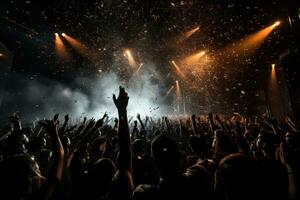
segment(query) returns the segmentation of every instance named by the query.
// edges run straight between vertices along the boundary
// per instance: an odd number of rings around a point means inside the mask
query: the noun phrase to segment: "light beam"
[[[60,34],[70,43],[72,47],[74,47],[75,50],[84,55],[87,56],[91,55],[91,53],[88,48],[88,47],[78,40],[65,33]]]
[[[135,68],[138,66],[137,63],[134,58],[131,51],[128,49],[126,49],[124,53],[124,56],[127,58],[129,65]]]
[[[198,31],[199,31],[199,26],[195,28],[194,28],[191,30],[187,31],[184,35],[185,35],[185,39],[187,39],[192,36],[192,35]]]
[[[195,64],[195,63],[199,62],[200,59],[205,55],[205,51],[200,51],[196,53],[189,56],[184,59],[184,62],[189,65]]]
[[[198,27],[192,29],[188,31],[187,31],[179,36],[178,38],[177,36],[177,40],[176,43],[178,44],[188,39],[189,38],[198,31],[199,31],[200,27],[199,29],[199,25]]]
[[[181,98],[181,89],[179,83],[178,79],[177,81],[176,79],[176,102],[177,112],[179,113],[180,112]]]
[[[171,61],[171,62],[175,68],[177,73],[181,78],[185,78],[185,76],[183,72],[181,71],[180,67],[176,64],[174,60]]]
[[[174,88],[174,85],[172,85],[166,93],[165,97],[169,96],[169,95]]]
[[[242,56],[248,57],[253,55],[258,48],[262,45],[265,40],[276,27],[280,25],[280,21],[278,21],[273,24],[269,26],[242,39],[238,42],[230,45],[223,50],[223,54],[224,56],[229,55],[239,58]]]
[[[63,59],[67,60],[71,57],[70,56],[65,47],[63,43],[63,42],[59,36],[59,34],[57,33],[53,34],[55,35],[55,49],[58,56]]]

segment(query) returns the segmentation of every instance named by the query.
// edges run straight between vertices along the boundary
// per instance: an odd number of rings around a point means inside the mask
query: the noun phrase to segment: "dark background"
[[[13,62],[9,73],[22,73],[21,79],[28,80],[41,76],[67,84],[71,87],[79,87],[73,84],[74,76],[89,75],[96,73],[99,68],[104,71],[114,71],[126,81],[129,72],[111,65],[114,60],[114,54],[124,48],[130,48],[137,49],[140,58],[147,62],[154,62],[156,71],[162,75],[170,73],[172,69],[168,62],[172,59],[178,58],[184,55],[188,55],[198,49],[209,49],[211,53],[216,53],[225,46],[265,27],[273,23],[277,20],[281,20],[281,26],[272,33],[252,58],[226,66],[220,63],[214,74],[218,79],[214,81],[209,89],[211,93],[211,110],[223,112],[235,111],[250,115],[265,112],[264,108],[268,103],[264,91],[271,63],[276,63],[283,68],[284,76],[287,81],[289,94],[295,116],[299,111],[299,96],[297,67],[299,63],[298,48],[299,14],[296,20],[299,7],[299,3],[292,0],[288,1],[250,0],[252,1],[226,0],[222,1],[216,0],[209,1],[195,0],[182,1],[134,0],[93,0],[89,1],[73,0],[54,0],[30,0],[26,1],[12,0],[1,0],[0,7],[0,40],[13,55]],[[99,54],[99,60],[95,62],[71,50],[73,59],[68,62],[61,62],[54,53],[54,32],[65,32],[75,37]],[[189,94],[188,87],[183,89],[192,102],[187,106],[189,111],[201,111],[201,105],[205,104],[200,92]],[[178,47],[174,45],[176,37],[196,26],[200,26],[200,31]],[[167,91],[178,77],[173,75],[165,77],[163,81],[153,78],[153,84],[160,84],[163,91]],[[12,91],[22,91],[22,81],[10,82],[4,89],[13,95]],[[10,113],[13,109],[20,109],[21,105],[10,101],[0,107],[6,113]],[[224,78],[225,73],[229,73],[229,78]],[[165,101],[167,103],[172,101],[171,97]],[[239,91],[245,91],[244,95]],[[288,19],[293,19],[291,23]]]

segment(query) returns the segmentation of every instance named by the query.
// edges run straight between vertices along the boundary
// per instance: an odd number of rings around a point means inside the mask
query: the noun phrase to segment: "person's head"
[[[69,152],[70,144],[71,146],[71,141],[69,137],[67,136],[63,136],[62,138],[61,136],[61,141],[64,149],[66,153]]]
[[[276,144],[280,143],[277,137],[273,132],[269,132],[265,131],[262,130],[259,134],[256,141],[256,147],[261,150],[264,155],[268,155],[275,156]]]
[[[48,149],[42,149],[35,154],[35,159],[38,164],[40,170],[42,174],[42,175],[46,175],[48,172],[51,161],[52,153],[52,151]]]
[[[151,153],[156,165],[160,171],[162,177],[166,178],[174,175],[178,172],[180,160],[180,155],[176,142],[164,135],[159,135],[153,139],[151,146]]]
[[[209,153],[209,146],[205,138],[206,137],[202,135],[200,136],[191,136],[189,140],[189,145],[191,149],[192,153],[196,154],[202,158],[207,158],[207,157]]]
[[[215,174],[215,189],[219,195],[228,200],[253,199],[260,199],[260,195],[262,187],[260,184],[261,183],[260,178],[260,168],[257,162],[252,158],[246,155],[238,153],[234,153],[236,154],[231,154],[222,159],[219,164],[219,168]]]
[[[216,130],[214,135],[215,139],[213,147],[214,147],[214,158],[218,161],[228,154],[238,152],[238,150],[237,146],[234,142],[229,136],[228,134],[221,130]]]
[[[134,190],[132,196],[132,200],[151,200],[155,198],[156,196],[156,191],[154,186],[146,184],[140,184],[142,185],[138,185]]]
[[[144,154],[145,150],[145,141],[144,141],[140,139],[137,139],[133,142],[132,147],[133,154],[137,156],[140,155]]]
[[[109,193],[109,199],[116,200],[122,199],[127,200],[131,199],[133,188],[134,188],[132,176],[130,172],[125,170],[117,170],[114,177],[112,181],[112,187]]]
[[[93,160],[97,160],[102,157],[104,153],[106,150],[106,141],[105,137],[99,137],[93,141],[90,148],[91,154],[91,156]]]
[[[214,183],[214,178],[213,174],[206,169],[207,168],[202,165],[198,163],[188,168],[184,174],[187,178],[187,180],[185,184],[185,188],[186,187],[188,192],[188,196],[192,198],[186,198],[189,199],[194,199],[193,197],[202,195],[201,196],[201,198],[206,199],[213,199],[214,193],[214,188],[213,181]]]
[[[98,196],[104,195],[108,192],[110,187],[111,187],[112,180],[116,171],[116,169],[115,165],[112,160],[105,158],[98,160],[97,162],[92,165],[88,171],[87,178],[87,185],[86,183],[88,195],[95,197],[100,197]]]
[[[259,128],[260,127],[252,126],[246,130],[244,134],[244,136],[245,140],[249,143],[253,142],[257,137],[259,133]]]
[[[38,166],[34,158],[28,155],[23,154],[21,155],[15,155],[4,160],[0,162],[0,189],[0,193],[2,197],[9,197],[9,199],[17,199],[26,197],[41,187],[41,179],[42,177]]]
[[[31,138],[29,142],[30,143],[27,143],[26,147],[30,153],[33,153],[34,155],[42,149],[44,149],[46,146],[46,139],[43,137],[34,137],[36,138]]]
[[[290,147],[298,147],[299,149],[300,143],[300,133],[298,132],[287,132],[285,135],[285,140],[286,144]]]

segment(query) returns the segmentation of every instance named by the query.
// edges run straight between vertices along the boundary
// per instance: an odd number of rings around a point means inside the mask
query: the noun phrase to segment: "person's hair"
[[[202,136],[191,136],[189,139],[189,143],[193,152],[194,153],[201,157],[203,160],[203,158],[207,158],[209,153],[209,146],[204,135],[200,135]]]
[[[109,190],[111,186],[112,180],[116,171],[116,169],[115,165],[112,160],[105,158],[98,160],[97,162],[92,165],[88,171],[87,177],[86,188],[87,196],[91,197],[92,198],[98,197],[106,194]]]
[[[238,152],[238,148],[236,144],[234,142],[229,136],[228,134],[221,130],[216,130],[215,133],[216,140],[214,148],[214,158],[217,162],[221,160],[222,158],[231,153],[235,153]]]
[[[0,193],[2,197],[6,197],[10,199],[14,199],[23,198],[30,194],[32,191],[32,187],[30,179],[35,176],[39,178],[41,177],[38,167],[37,163],[33,157],[25,154],[19,154],[21,155],[16,155],[9,157],[4,160],[0,162]]]
[[[127,200],[131,199],[132,192],[134,187],[133,184],[132,176],[130,172],[125,170],[117,170],[114,177],[112,181],[112,187],[109,193],[109,199],[116,200],[122,199]]]
[[[169,173],[173,173],[178,170],[180,161],[180,155],[176,142],[163,134],[160,135],[154,138],[151,144],[151,153],[156,165],[162,174]]]
[[[265,153],[271,155],[275,155],[276,145],[277,144],[279,144],[279,138],[272,132],[267,131],[263,130],[261,130],[259,134],[257,139],[259,139],[260,143],[259,149],[260,147],[264,152]]]
[[[132,149],[133,153],[137,154],[139,155],[144,153],[145,149],[145,143],[144,141],[140,139],[136,139],[133,143],[132,145]]]
[[[219,164],[219,168],[216,172],[215,187],[216,191],[223,195],[229,200],[252,199],[259,199],[259,197],[263,196],[262,190],[263,186],[259,184],[263,182],[259,180],[261,178],[260,174],[261,170],[257,162],[252,158],[246,155],[239,153],[234,153],[236,154],[231,154],[222,159]]]
[[[132,196],[132,200],[153,200],[156,196],[156,190],[154,186],[146,184],[141,184],[137,186],[134,190]]]

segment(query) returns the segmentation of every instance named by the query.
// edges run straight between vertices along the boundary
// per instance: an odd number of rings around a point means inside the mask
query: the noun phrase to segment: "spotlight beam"
[[[271,33],[276,27],[280,25],[280,21],[278,21],[273,24],[263,29],[248,36],[236,43],[230,45],[223,50],[223,55],[238,55],[237,57],[245,56],[248,57],[253,55],[258,48],[262,45],[265,40]]]
[[[138,74],[140,70],[144,64],[142,63],[141,63],[135,73],[136,74]]]
[[[177,73],[181,78],[185,78],[185,76],[183,72],[181,71],[180,67],[176,64],[174,60],[171,61],[171,62],[175,68]]]
[[[86,56],[88,56],[92,54],[88,48],[88,47],[78,40],[65,33],[60,34],[66,39],[66,41],[70,43],[72,47],[74,47],[76,51],[77,51],[82,54]]]
[[[205,51],[200,51],[196,53],[189,56],[184,59],[184,62],[187,64],[192,65],[190,64],[194,64],[198,62],[199,62],[200,59],[206,54]]]
[[[166,93],[165,97],[169,96],[169,95],[174,88],[174,85],[172,85]]]
[[[55,35],[55,48],[56,52],[59,57],[64,59],[66,60],[70,58],[70,56],[65,47],[63,43],[63,42],[59,36],[59,34],[57,33],[53,34]]]
[[[186,32],[185,35],[185,39],[187,39],[192,36],[192,35],[198,31],[199,31],[199,26],[191,30]]]
[[[178,114],[180,111],[181,97],[181,91],[180,87],[179,82],[180,81],[176,80],[176,104]]]
[[[194,34],[199,31],[200,27],[199,29],[199,25],[198,27],[192,29],[184,33],[182,34],[184,35],[179,36],[177,39],[177,43],[180,43],[188,39]]]
[[[137,63],[134,58],[131,51],[128,49],[126,49],[124,53],[124,56],[127,58],[129,65],[135,68],[137,68],[138,64],[137,66]]]

